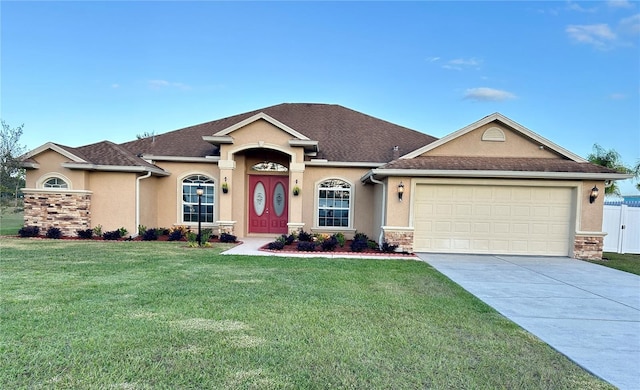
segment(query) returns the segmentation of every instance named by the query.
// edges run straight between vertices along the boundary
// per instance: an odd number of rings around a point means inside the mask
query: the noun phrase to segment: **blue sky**
[[[207,1],[185,2],[1,1],[1,118],[13,126],[25,123],[22,142],[29,150],[49,141],[74,147],[105,140],[125,142],[145,132],[164,132],[284,102],[313,102],[339,104],[440,138],[496,111],[585,158],[595,143],[617,150],[629,166],[640,160],[640,3],[634,1],[584,2],[216,2]],[[635,192],[630,182],[621,184],[625,193]]]

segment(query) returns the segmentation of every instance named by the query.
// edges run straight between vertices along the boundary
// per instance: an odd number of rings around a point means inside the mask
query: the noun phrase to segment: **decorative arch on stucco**
[[[52,190],[63,191],[72,190],[73,186],[71,180],[63,174],[56,172],[50,172],[43,175],[37,179],[36,184],[36,189]],[[44,185],[47,181],[54,178],[59,179],[63,181],[67,184],[67,188],[61,188],[57,189],[49,188],[45,188]]]

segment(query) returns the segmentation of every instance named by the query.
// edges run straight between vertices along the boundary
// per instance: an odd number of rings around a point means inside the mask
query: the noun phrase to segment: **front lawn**
[[[20,228],[23,227],[24,221],[22,212],[15,212],[15,208],[8,208],[2,213],[0,213],[0,235],[17,235]]]
[[[116,389],[185,388],[240,388],[303,389],[354,388],[402,389],[415,388],[460,389],[593,389],[613,387],[597,379],[448,280],[425,263],[416,261],[222,256],[220,243],[212,249],[186,248],[183,242],[94,242],[0,238],[0,388],[111,388]]]
[[[589,262],[597,264],[624,271],[635,274],[640,275],[640,254],[621,254],[610,252],[604,252],[602,260],[594,260]]]

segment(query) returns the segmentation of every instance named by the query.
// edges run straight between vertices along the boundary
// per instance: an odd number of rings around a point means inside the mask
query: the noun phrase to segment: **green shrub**
[[[103,233],[102,236],[104,240],[119,240],[121,237],[120,232],[119,230],[115,230],[113,231],[108,231]]]
[[[93,238],[94,231],[92,230],[94,229],[86,229],[82,230],[77,230],[77,234],[79,238],[84,239],[89,239]]]
[[[149,229],[147,229],[142,236],[142,240],[145,241],[153,241],[158,239],[159,235],[158,230],[153,228]]]
[[[227,243],[233,243],[237,242],[237,237],[234,235],[233,235],[226,233],[221,233],[220,236],[220,242]]]
[[[273,250],[280,250],[284,249],[285,245],[285,243],[284,241],[276,240],[277,241],[270,242],[268,245],[268,249]]]
[[[55,227],[51,227],[47,230],[46,235],[46,237],[52,239],[61,239],[62,237],[62,232],[59,228]]]
[[[315,243],[311,241],[299,241],[297,245],[298,252],[299,251],[303,251],[310,252],[315,251],[316,247]]]
[[[102,236],[102,225],[98,225],[93,228],[93,232],[95,236]]]
[[[26,226],[17,231],[21,238],[22,237],[35,237],[39,236],[40,230],[40,228],[36,226]]]
[[[344,235],[342,232],[338,232],[333,235],[337,241],[339,246],[343,248],[346,242],[346,240]]]

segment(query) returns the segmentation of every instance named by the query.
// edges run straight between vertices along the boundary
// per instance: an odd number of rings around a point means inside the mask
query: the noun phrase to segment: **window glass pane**
[[[201,211],[202,215],[202,222],[214,222],[214,199],[215,189],[213,180],[207,176],[201,175],[193,175],[184,179],[182,184],[183,216],[183,222],[198,222],[198,198],[197,191],[198,187],[203,187],[203,194],[200,200],[202,207]]]

